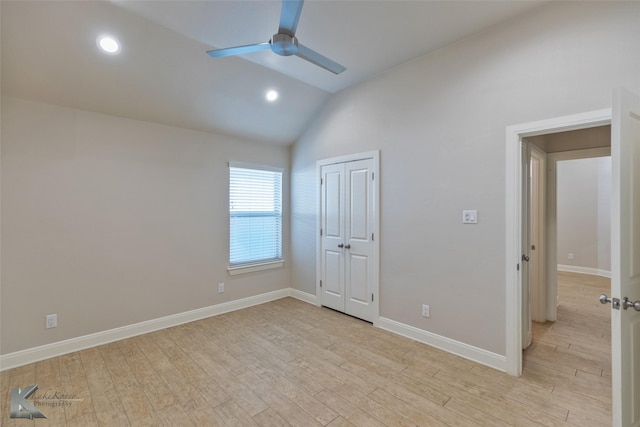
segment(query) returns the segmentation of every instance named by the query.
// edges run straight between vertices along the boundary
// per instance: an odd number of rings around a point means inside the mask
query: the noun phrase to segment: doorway
[[[521,266],[523,262],[522,221],[523,206],[522,175],[522,141],[528,138],[568,131],[593,128],[612,124],[612,109],[596,111],[518,125],[509,126],[506,131],[506,178],[505,182],[506,202],[506,251],[505,256],[506,290],[506,345],[505,372],[519,377],[522,373],[522,349],[523,338],[522,305],[523,295]],[[545,287],[551,291],[546,294],[548,320],[555,320],[554,315],[555,304],[549,304],[550,297],[557,292],[557,282],[554,290],[555,270],[547,269],[545,274],[546,282]],[[552,176],[553,180],[547,179],[547,201],[555,201],[555,172],[552,167],[554,163],[547,158],[548,178]],[[557,261],[557,251],[553,244],[548,244],[545,256],[546,265]],[[545,228],[545,240],[550,243],[549,234],[555,232],[553,222],[549,221]],[[552,203],[547,203],[547,211],[555,209]],[[547,219],[552,217],[547,213]]]
[[[523,353],[524,376],[558,379],[558,392],[574,393],[598,406],[605,419],[611,418],[611,311],[602,308],[597,302],[599,295],[610,291],[611,241],[610,230],[611,186],[610,125],[526,138],[532,152],[529,176],[529,213],[530,268],[529,275],[530,293],[528,298],[532,323],[527,317],[527,313],[523,308],[522,323],[529,321],[531,340],[522,344],[531,344]],[[536,269],[535,263],[538,241],[535,235],[549,237],[548,246],[553,247],[555,255]],[[546,172],[550,197],[536,199],[536,187],[545,185],[543,180],[536,176],[536,164],[540,158],[550,161]],[[535,215],[545,201],[552,209],[545,209],[544,233],[535,233],[537,222]],[[537,280],[535,272],[541,267],[548,269],[550,274],[544,275],[553,278],[553,291],[546,288],[544,280]],[[548,292],[549,311],[543,295]]]
[[[611,109],[579,114],[506,127],[506,264],[506,347],[505,371],[516,376],[522,375],[521,326],[522,274],[520,270],[522,230],[521,211],[522,207],[520,147],[522,139],[543,134],[596,127],[611,124],[612,195],[611,202],[611,267],[610,296],[602,295],[599,299],[610,311],[611,320],[612,412],[613,425],[628,427],[640,425],[640,375],[635,369],[640,339],[640,266],[638,258],[632,255],[638,252],[640,237],[640,188],[636,175],[640,168],[640,96],[623,88],[615,88],[613,92]]]
[[[531,341],[532,320],[540,323],[557,321],[558,293],[557,269],[587,274],[606,275],[610,269],[610,204],[611,172],[610,161],[611,129],[609,124],[595,127],[537,135],[523,139],[523,148],[530,153],[523,168],[523,213],[523,258],[522,267],[523,271],[522,348],[526,348]],[[560,238],[563,229],[570,236],[564,239]],[[575,188],[567,190],[571,185],[571,179]]]

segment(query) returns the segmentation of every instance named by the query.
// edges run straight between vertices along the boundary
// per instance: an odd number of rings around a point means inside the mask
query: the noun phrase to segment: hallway
[[[610,307],[599,304],[598,297],[601,293],[610,294],[610,279],[598,276],[564,272],[558,272],[558,287],[559,297],[558,318],[557,322],[533,323],[533,343],[523,354],[523,374],[526,378],[553,386],[553,394],[562,396],[569,401],[575,402],[576,408],[569,413],[569,421],[591,426],[611,424],[611,344]],[[576,418],[585,416],[581,421]]]

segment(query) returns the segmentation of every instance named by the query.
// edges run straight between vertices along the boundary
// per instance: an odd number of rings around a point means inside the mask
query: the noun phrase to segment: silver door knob
[[[630,300],[626,297],[625,296],[622,300],[622,305],[623,309],[633,308],[636,311],[640,311],[640,300],[636,301],[635,302]]]
[[[346,244],[345,247],[345,249],[350,249],[351,247],[351,245],[350,244]]]
[[[601,304],[604,304],[611,303],[612,299],[606,295],[605,294],[601,294],[599,297],[599,300]]]
[[[621,306],[621,300],[617,298],[611,298],[604,294],[599,295],[599,300],[601,304],[605,304],[610,303],[612,304],[612,308],[616,310],[619,310]]]

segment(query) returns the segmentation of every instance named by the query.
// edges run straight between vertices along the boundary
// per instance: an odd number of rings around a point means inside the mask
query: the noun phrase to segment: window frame
[[[235,275],[254,272],[271,269],[282,268],[285,262],[283,251],[283,231],[284,213],[283,198],[284,176],[284,168],[269,165],[241,162],[228,162],[227,181],[227,192],[228,238],[228,254],[227,259],[228,265],[227,269],[230,275]],[[231,212],[230,207],[231,191],[231,168],[243,169],[281,173],[280,186],[280,250],[281,254],[279,259],[260,260],[239,264],[231,264]]]

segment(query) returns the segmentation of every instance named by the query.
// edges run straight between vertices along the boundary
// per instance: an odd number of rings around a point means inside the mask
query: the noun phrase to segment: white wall
[[[611,157],[594,158],[562,161],[557,163],[557,219],[558,241],[558,263],[560,268],[595,273],[599,271],[605,274],[611,270],[610,248],[611,164]],[[568,256],[569,252],[575,256],[572,261]]]
[[[402,65],[370,81],[336,94],[292,150],[292,284],[301,290],[313,293],[315,289],[316,160],[375,149],[381,149],[381,316],[503,355],[505,350],[505,128],[510,125],[611,107],[611,89],[622,85],[640,93],[640,56],[635,54],[640,36],[640,3],[553,2],[529,14]],[[478,209],[478,225],[461,224],[462,209]],[[420,317],[421,303],[431,304],[431,318]]]
[[[244,141],[233,138],[4,97],[2,101],[1,145],[2,224],[1,353],[5,354],[42,345],[288,287],[290,274],[288,268],[231,277],[227,274],[228,257],[227,162],[231,160],[269,164],[285,168],[284,207],[288,206],[289,149]],[[287,214],[284,219],[284,257],[289,262],[289,222]],[[58,313],[58,328],[46,330],[44,326],[45,314]],[[226,282],[225,294],[217,294],[218,282]]]

